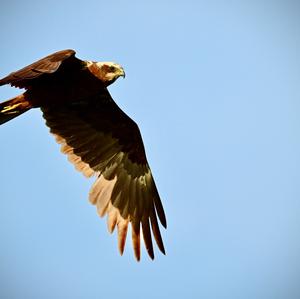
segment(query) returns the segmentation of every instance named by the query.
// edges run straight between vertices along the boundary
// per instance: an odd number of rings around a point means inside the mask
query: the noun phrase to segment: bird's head
[[[117,79],[121,76],[125,78],[125,74],[124,70],[119,64],[112,62],[88,62],[88,66],[89,70],[107,86],[111,84]]]

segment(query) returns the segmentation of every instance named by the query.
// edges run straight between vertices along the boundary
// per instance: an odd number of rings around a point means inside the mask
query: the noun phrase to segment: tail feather
[[[0,125],[1,125],[14,118],[29,110],[31,108],[29,102],[24,99],[24,95],[23,94],[2,103],[0,103]]]

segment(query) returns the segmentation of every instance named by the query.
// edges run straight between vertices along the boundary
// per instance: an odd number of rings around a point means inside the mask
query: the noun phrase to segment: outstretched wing
[[[129,222],[132,226],[132,238],[135,255],[138,260],[140,259],[140,228],[142,228],[143,238],[149,255],[153,260],[154,256],[150,225],[151,225],[153,235],[160,250],[165,253],[164,247],[157,220],[157,214],[162,224],[166,228],[166,220],[162,204],[147,161],[141,136],[138,127],[115,103],[105,88],[103,93],[80,102],[57,107],[41,108],[47,124],[50,128],[50,132],[54,134],[58,143],[62,144],[61,151],[66,154],[78,170],[88,177],[97,173],[98,177],[91,189],[89,198],[91,203],[96,205],[100,216],[108,215],[107,222],[109,231],[113,232],[114,228],[118,226],[118,240],[120,253],[123,253]]]
[[[13,86],[21,88],[27,88],[31,86],[33,79],[54,73],[60,68],[62,64],[66,64],[66,60],[67,61],[74,64],[74,62],[80,62],[80,60],[75,57],[75,51],[70,49],[68,50],[64,50],[54,53],[39,60],[17,71],[12,73],[0,80],[0,85],[10,84]]]

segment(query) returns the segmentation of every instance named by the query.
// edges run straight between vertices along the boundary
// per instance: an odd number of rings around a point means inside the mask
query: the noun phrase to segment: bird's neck
[[[105,87],[106,87],[114,82],[111,81],[108,81],[105,76],[105,73],[95,62],[91,61],[85,61],[87,69],[105,85]]]

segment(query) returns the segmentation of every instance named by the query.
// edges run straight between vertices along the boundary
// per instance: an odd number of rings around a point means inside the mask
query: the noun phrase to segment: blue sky
[[[105,219],[99,219],[94,207],[88,203],[88,192],[93,180],[87,180],[69,164],[50,134],[38,110],[31,111],[0,127],[1,153],[0,192],[0,297],[12,299],[69,298],[141,298],[270,299],[299,299],[300,253],[300,172],[300,103],[300,71],[299,4],[295,1],[86,1],[2,1],[0,5],[1,50],[0,69],[1,77],[57,50],[73,48],[81,59],[119,62],[126,69],[126,80],[118,80],[109,90],[115,100],[140,126],[152,170],[167,214],[168,228],[163,233],[167,255],[163,256],[156,250],[156,260],[150,261],[143,247],[141,263],[136,263],[129,241],[122,258],[118,254],[116,236],[108,234]],[[0,96],[3,101],[17,94],[19,90],[1,86]]]

